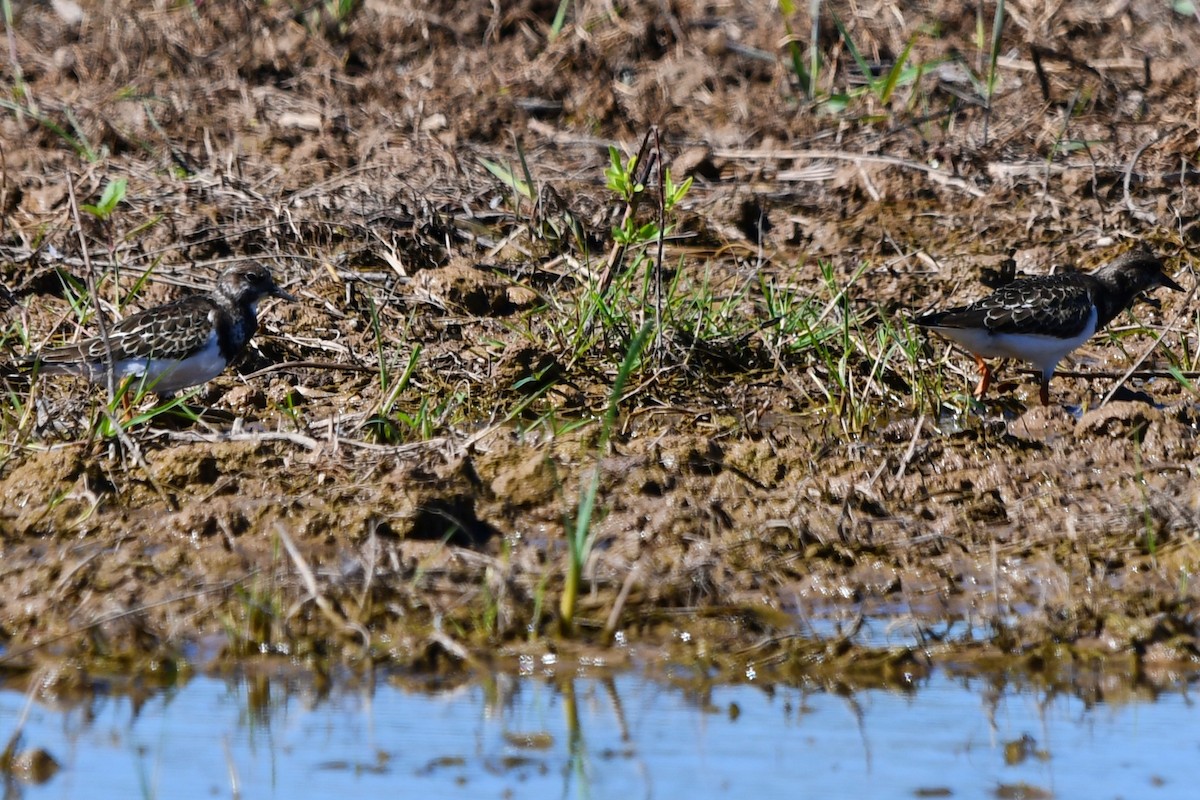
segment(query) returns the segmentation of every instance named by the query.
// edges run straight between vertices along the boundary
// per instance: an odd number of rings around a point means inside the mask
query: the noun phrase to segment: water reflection
[[[1186,683],[1153,695],[1124,694],[1120,704],[1044,691],[1000,680],[954,677],[937,669],[913,691],[870,690],[838,694],[815,687],[704,686],[632,675],[493,675],[477,683],[439,686],[398,679],[336,684],[258,672],[230,677],[201,677],[149,696],[99,693],[72,701],[30,704],[21,732],[19,751],[50,754],[61,768],[45,778],[10,775],[4,796],[16,798],[111,797],[324,797],[350,791],[363,796],[480,797],[646,798],[753,797],[1175,797],[1188,796],[1200,750],[1200,737]],[[27,704],[24,692],[0,691],[0,727],[13,732]]]

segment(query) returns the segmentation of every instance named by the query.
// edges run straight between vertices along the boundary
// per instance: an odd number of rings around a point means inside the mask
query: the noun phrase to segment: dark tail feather
[[[920,327],[934,327],[939,325],[946,315],[946,312],[931,312],[910,318],[911,324]]]

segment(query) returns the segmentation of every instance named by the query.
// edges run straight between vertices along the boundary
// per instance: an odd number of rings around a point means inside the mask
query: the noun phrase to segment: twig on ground
[[[983,197],[986,193],[963,179],[931,166],[919,162],[888,155],[844,152],[828,150],[785,150],[763,149],[751,150],[717,149],[713,151],[713,156],[737,160],[750,160],[773,159],[779,160],[826,159],[848,161],[858,164],[867,163],[876,163],[924,172],[934,181],[962,191],[975,197]]]
[[[1141,155],[1150,147],[1166,139],[1182,127],[1181,123],[1160,132],[1154,137],[1143,144],[1135,151],[1125,170],[1123,185],[1124,201],[1126,207],[1135,218],[1153,224],[1157,221],[1157,217],[1154,213],[1142,211],[1135,206],[1130,191],[1130,186],[1134,169]]]

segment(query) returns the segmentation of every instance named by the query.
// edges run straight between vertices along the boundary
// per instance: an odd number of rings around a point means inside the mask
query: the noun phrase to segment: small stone
[[[81,6],[73,0],[51,0],[51,5],[62,21],[68,25],[77,25],[82,23],[85,15]]]
[[[285,112],[278,117],[277,124],[282,128],[287,128],[303,130],[314,132],[319,132],[322,127],[322,119],[320,114],[316,113],[305,113]]]
[[[448,124],[448,119],[444,114],[438,113],[434,113],[422,120],[419,126],[422,132],[433,133],[440,131],[446,128]]]

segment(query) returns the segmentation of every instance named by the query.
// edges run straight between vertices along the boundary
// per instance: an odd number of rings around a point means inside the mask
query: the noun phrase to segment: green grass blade
[[[388,368],[378,309],[372,296],[368,294],[369,313],[373,337],[376,343],[379,366],[379,377],[381,390],[387,391],[390,380],[390,372]]]
[[[487,159],[480,157],[477,161],[502,183],[509,187],[522,196],[529,200],[533,200],[531,185],[516,177],[511,170]]]
[[[780,0],[780,13],[788,43],[788,49],[793,71],[802,90],[810,100],[815,91],[815,74],[806,68],[802,50],[796,39],[790,20],[795,11],[795,5],[793,0]],[[810,44],[811,52],[815,52],[816,44],[815,40]]]
[[[625,386],[647,343],[653,324],[647,321],[641,328],[630,343],[611,390],[607,409],[602,423],[601,434],[597,449],[601,452],[606,448],[618,413]],[[590,519],[595,500],[595,494],[598,487],[599,471],[598,466],[590,488],[581,499],[580,510],[577,516],[573,539],[574,548],[573,553],[580,564],[586,559],[589,542]]]
[[[998,0],[993,21],[989,58],[989,71],[987,83],[987,100],[990,107],[995,88],[996,70],[1005,13],[1005,0]]]
[[[1192,394],[1196,394],[1196,389],[1194,384],[1183,372],[1177,365],[1171,365],[1168,369],[1169,374],[1186,390]]]
[[[556,13],[551,25],[548,39],[552,42],[560,35],[565,23],[568,8],[570,4],[570,0],[560,0]]]
[[[811,28],[810,41],[810,52],[809,75],[810,79],[809,92],[809,98],[815,98],[817,91],[817,80],[820,70],[821,62],[819,46],[820,10],[821,0],[811,0],[810,5]]]
[[[573,630],[575,609],[583,566],[590,552],[593,541],[592,523],[600,481],[600,460],[607,446],[628,380],[646,347],[654,325],[648,321],[639,330],[630,343],[611,390],[607,409],[602,423],[600,438],[598,442],[596,464],[586,486],[581,493],[573,530],[568,537],[569,556],[568,569],[562,597],[560,603],[560,621],[564,632],[568,633]]]
[[[909,40],[882,83],[879,90],[879,98],[882,103],[888,103],[897,85],[906,71],[905,66],[916,40],[916,34]]]
[[[879,81],[875,78],[871,67],[857,48],[844,25],[837,14],[830,11],[840,35],[866,80],[875,94],[879,95]]]

